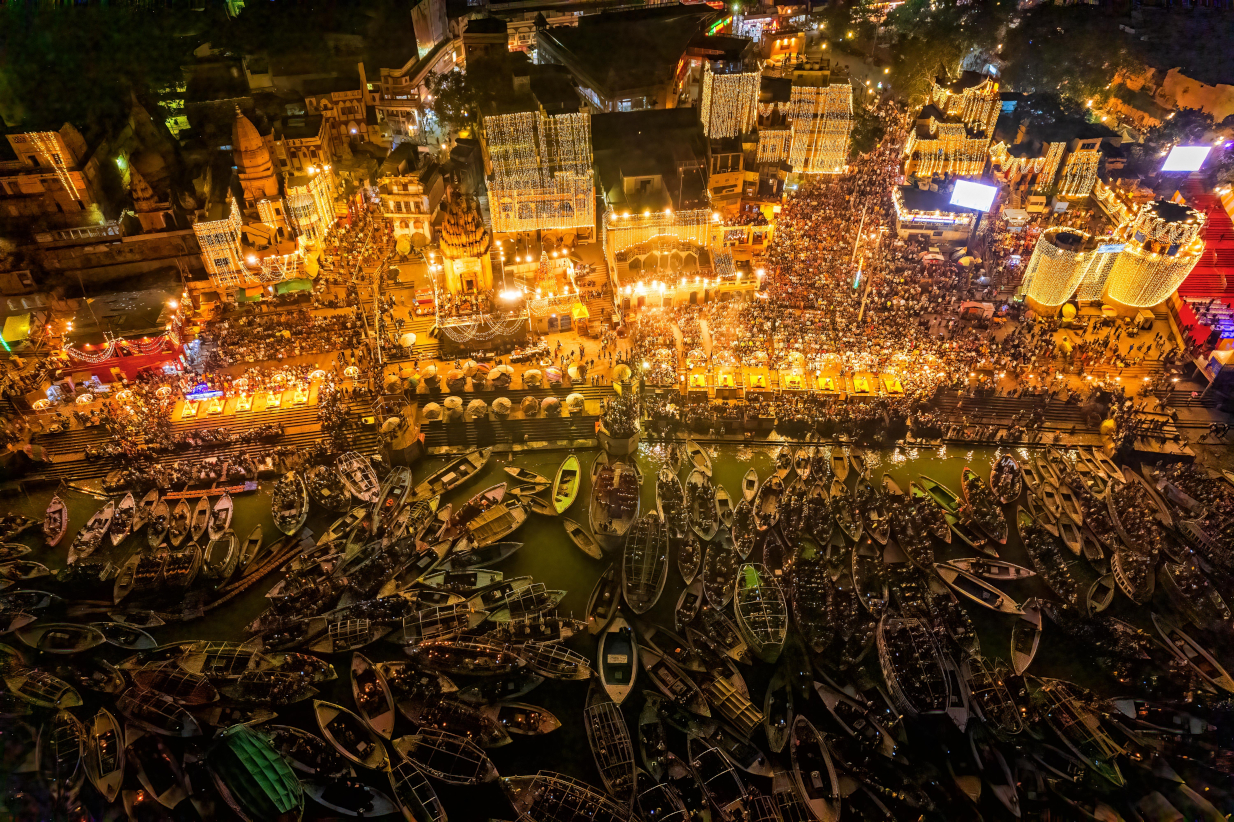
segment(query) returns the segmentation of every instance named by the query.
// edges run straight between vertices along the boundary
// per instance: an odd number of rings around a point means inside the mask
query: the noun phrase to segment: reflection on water
[[[564,726],[546,738],[516,737],[514,743],[490,753],[502,774],[532,773],[541,768],[555,769],[599,784],[580,722],[587,683],[548,681],[523,699],[554,712]],[[549,588],[569,591],[559,607],[560,613],[583,619],[589,592],[613,555],[600,562],[589,558],[566,537],[559,519],[533,515],[515,537],[526,546],[498,569],[508,577],[530,574]],[[968,464],[985,477],[1001,449],[940,447],[864,450],[875,486],[887,471],[902,488],[924,473],[959,491],[961,470]],[[281,578],[275,573],[203,618],[192,623],[172,624],[150,631],[161,642],[198,638],[239,641],[246,638],[242,629],[265,608],[264,593]],[[714,481],[739,500],[743,474],[753,467],[762,478],[772,471],[778,446],[741,444],[706,446],[714,465]],[[1049,630],[1032,670],[1035,674],[1062,676],[1111,694],[1116,686],[1060,639],[1060,632]],[[510,479],[503,469],[513,463],[551,478],[567,452],[538,450],[518,455],[496,454],[481,476],[442,502],[458,503],[487,486]],[[257,493],[236,497],[233,530],[242,536],[261,523],[268,541],[278,536],[269,512],[271,481],[265,481]],[[80,493],[60,491],[70,510],[70,531],[57,550],[39,548],[29,557],[53,568],[64,567],[67,544],[100,504]],[[983,655],[1008,659],[1012,619],[972,606],[968,610],[977,626]],[[641,511],[655,511],[655,472],[667,462],[667,447],[657,443],[644,443],[636,456],[644,474]],[[645,620],[671,626],[673,609],[683,586],[674,562],[664,594]],[[584,484],[568,517],[586,524],[590,487],[590,464],[596,452],[579,452]],[[331,659],[342,678],[325,686],[321,697],[351,705],[347,672],[351,658],[342,656]],[[12,511],[40,519],[52,494],[51,489],[8,501]],[[496,786],[485,786],[486,794],[473,788],[440,791],[452,815],[483,795],[496,796]],[[1018,603],[1031,596],[1052,596],[1039,578],[999,585]],[[1003,559],[1020,565],[1032,566],[1013,529],[1007,545],[999,548]],[[769,672],[759,668],[745,671],[754,703],[761,706]],[[307,704],[287,708],[280,719],[314,728]],[[375,661],[401,658],[401,650],[381,641],[364,652]],[[594,659],[595,642],[586,632],[568,642],[573,649]],[[306,526],[319,535],[334,518],[314,509]],[[1071,570],[1082,590],[1097,576],[1079,561]],[[1145,627],[1138,614],[1127,615],[1128,600],[1120,598],[1112,613]],[[633,732],[642,700],[636,695],[624,707]],[[428,460],[413,467],[415,478],[424,477],[441,465],[441,460]],[[938,560],[964,556],[959,545],[938,546]],[[135,543],[131,540],[106,555],[118,566]],[[400,716],[396,736],[415,731]],[[499,803],[487,812],[509,816]],[[1028,458],[1028,449],[1015,448],[1017,458]],[[37,536],[28,532],[24,541],[33,545]],[[107,652],[109,659],[124,654]]]

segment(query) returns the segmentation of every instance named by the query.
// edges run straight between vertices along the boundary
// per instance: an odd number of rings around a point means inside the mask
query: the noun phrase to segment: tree
[[[865,105],[860,105],[855,108],[850,144],[850,156],[855,157],[860,154],[867,153],[880,143],[885,134],[886,130],[882,120],[873,114],[873,110]]]
[[[431,106],[438,119],[456,131],[475,126],[482,111],[513,96],[513,76],[516,69],[525,71],[530,64],[528,55],[524,52],[502,52],[471,58],[466,72],[454,71],[433,77],[430,87],[433,97]]]

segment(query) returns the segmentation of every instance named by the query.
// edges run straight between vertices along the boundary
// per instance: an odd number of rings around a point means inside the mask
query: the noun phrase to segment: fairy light
[[[793,136],[792,128],[761,128],[758,133],[757,163],[761,164],[766,163],[780,163],[788,158]]]
[[[1164,219],[1157,209],[1161,202],[1142,204],[1131,222],[1120,226],[1117,235],[1125,245],[1110,271],[1106,295],[1109,299],[1130,307],[1150,307],[1161,303],[1175,291],[1199,261],[1204,252],[1203,231],[1206,217],[1194,209],[1179,207],[1183,215],[1177,219]]]
[[[852,122],[852,86],[848,82],[825,86],[793,86],[789,113],[792,121],[792,139],[788,160],[791,166],[799,173],[837,173],[842,171],[848,154],[848,145]]]
[[[549,116],[537,111],[484,117],[486,143],[493,169],[493,182],[490,187],[493,210],[493,230],[498,233],[591,226],[595,224],[593,170],[589,114],[575,113]]]
[[[1091,235],[1072,229],[1054,227],[1044,231],[1038,240],[1026,269],[1021,289],[1027,297],[1044,306],[1058,306],[1066,302],[1074,294],[1082,279],[1086,269],[1084,265],[1086,254],[1082,251]]]
[[[205,268],[212,281],[218,286],[235,286],[246,280],[240,249],[240,240],[242,224],[240,210],[234,198],[229,199],[229,216],[225,219],[207,222],[201,221],[194,223],[193,229],[198,240]]]
[[[1039,174],[1033,190],[1037,193],[1044,193],[1051,188],[1055,180],[1060,162],[1066,147],[1064,142],[1053,142],[1048,144],[1048,148],[1043,166]]]
[[[761,71],[717,74],[712,71],[711,64],[708,60],[704,65],[700,106],[700,116],[705,134],[710,137],[724,138],[738,136],[752,131],[756,122],[757,108],[761,77]]]
[[[1074,151],[1068,159],[1059,182],[1059,194],[1064,197],[1075,198],[1085,197],[1090,194],[1096,182],[1100,156],[1100,151],[1096,149],[1087,149]]]
[[[46,159],[50,164],[63,187],[75,201],[80,200],[76,187],[72,182],[62,154],[59,149],[60,142],[59,135],[53,132],[31,132],[28,136],[36,148]]]

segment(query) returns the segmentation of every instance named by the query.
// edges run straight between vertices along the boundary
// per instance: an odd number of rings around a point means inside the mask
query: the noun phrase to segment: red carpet
[[[1203,192],[1202,185],[1195,181],[1189,181],[1182,188],[1182,193],[1190,206],[1206,214],[1207,219],[1204,236],[1206,248],[1203,258],[1177,291],[1181,297],[1234,298],[1234,226],[1222,205],[1218,196]]]

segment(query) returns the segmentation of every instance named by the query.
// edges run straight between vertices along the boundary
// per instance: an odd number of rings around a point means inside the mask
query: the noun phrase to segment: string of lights
[[[1068,159],[1059,182],[1059,194],[1064,197],[1071,197],[1076,198],[1089,196],[1096,182],[1099,163],[1101,154],[1099,150],[1079,150],[1072,153]]]
[[[778,163],[787,159],[792,142],[793,134],[791,128],[764,128],[759,130],[758,138],[757,163]]]
[[[843,170],[847,158],[849,137],[852,123],[852,86],[846,82],[827,86],[794,86],[791,95],[792,140],[788,161],[798,173],[837,173]]]
[[[62,154],[59,150],[59,136],[53,132],[31,132],[29,136],[31,141],[42,155],[46,158],[64,188],[75,201],[80,200],[76,187],[73,183]]]
[[[1044,306],[1059,306],[1071,298],[1082,280],[1086,269],[1085,262],[1086,255],[1083,251],[1089,238],[1088,234],[1072,229],[1049,228],[1039,237],[1025,272],[1022,290],[1027,297]]]
[[[498,233],[587,226],[595,224],[594,187],[589,114],[574,113],[549,116],[537,111],[484,117],[486,141],[493,170],[491,193],[493,230]]]
[[[241,284],[246,278],[241,258],[240,239],[242,223],[240,210],[233,197],[229,202],[230,208],[229,215],[226,219],[206,222],[201,220],[193,225],[194,232],[197,237],[207,272],[213,282],[219,286],[235,286]]]
[[[712,71],[711,64],[709,60],[704,64],[701,88],[700,117],[706,136],[720,138],[735,137],[752,131],[755,125],[761,78],[760,71],[725,74],[718,74]]]

